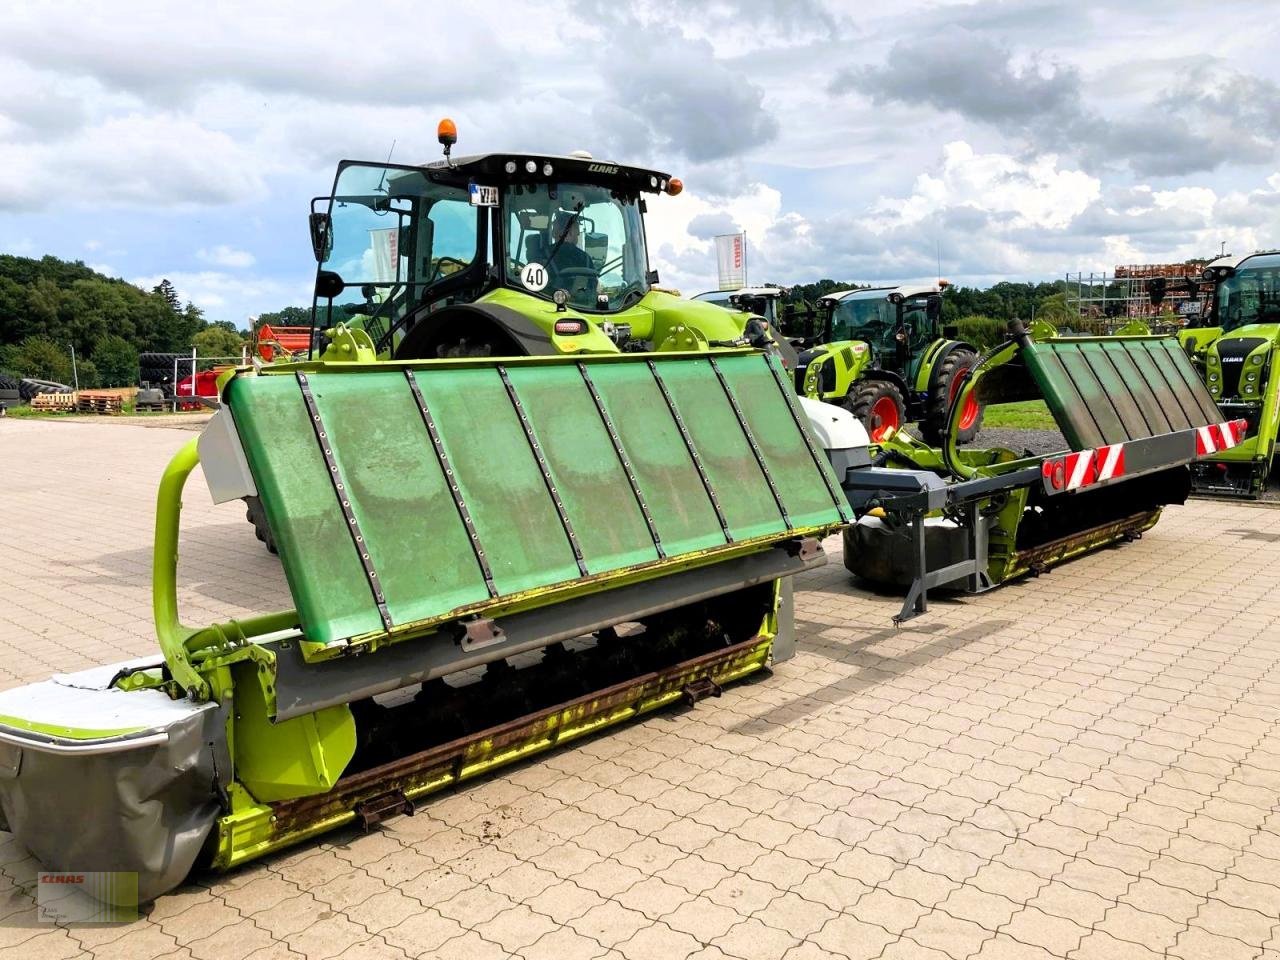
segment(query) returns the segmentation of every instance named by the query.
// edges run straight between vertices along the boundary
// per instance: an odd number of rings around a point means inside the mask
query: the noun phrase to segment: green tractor
[[[643,221],[648,195],[679,194],[682,182],[662,172],[596,160],[583,151],[570,156],[499,153],[453,158],[449,152],[457,136],[450,121],[441,123],[445,158],[418,167],[344,160],[339,166],[332,194],[312,201],[311,230],[318,269],[313,325],[320,330],[362,330],[376,358],[401,360],[472,356],[570,355],[632,351],[706,350],[771,344],[766,323],[751,314],[688,301],[656,288],[660,278],[648,263]],[[341,359],[350,344],[331,337],[323,359]]]
[[[420,166],[346,160],[339,164],[332,193],[312,200],[310,234],[318,268],[310,334],[311,356],[325,361],[417,360],[462,357],[615,354],[622,352],[680,352],[752,347],[779,350],[763,317],[706,303],[692,302],[656,288],[660,277],[649,267],[643,221],[649,196],[680,194],[683,183],[663,172],[596,160],[582,151],[570,156],[516,153],[452,157],[457,129],[446,119],[438,130],[445,157]],[[275,541],[259,498],[248,497],[246,514],[260,540],[274,553]]]
[[[1280,348],[1280,251],[1267,251],[1244,256],[1226,256],[1213,261],[1205,268],[1204,281],[1213,283],[1213,295],[1206,326],[1188,327],[1177,335],[1185,350],[1191,355],[1225,421],[1242,418],[1248,426],[1243,441],[1236,443],[1227,431],[1207,429],[1201,439],[1202,452],[1208,457],[1195,465],[1193,472],[1194,489],[1200,493],[1257,498],[1263,491],[1271,471],[1280,419],[1280,379],[1273,374]]]
[[[795,372],[796,389],[804,396],[846,406],[865,425],[874,443],[898,431],[905,423],[919,421],[924,441],[935,446],[941,440],[951,404],[958,394],[965,372],[978,363],[978,352],[974,346],[956,339],[956,330],[940,326],[944,281],[936,285],[869,288],[834,293],[820,298],[821,323],[816,335],[794,341],[800,349]],[[980,428],[984,405],[972,393],[959,419],[957,438],[961,443],[973,440]]]

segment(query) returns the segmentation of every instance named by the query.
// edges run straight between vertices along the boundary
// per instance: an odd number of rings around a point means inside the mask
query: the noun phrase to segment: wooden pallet
[[[34,396],[31,401],[31,409],[60,412],[68,412],[76,410],[76,395],[72,393],[42,393]]]
[[[78,394],[77,405],[79,412],[103,414],[118,414],[122,412],[122,399],[118,394],[104,392],[82,391]]]

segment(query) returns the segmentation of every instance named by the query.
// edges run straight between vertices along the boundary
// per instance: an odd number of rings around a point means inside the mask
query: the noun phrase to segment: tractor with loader
[[[929,444],[939,443],[951,401],[955,398],[965,372],[977,364],[978,350],[957,338],[955,329],[941,327],[942,294],[946,281],[935,285],[863,288],[829,294],[818,299],[821,323],[814,336],[796,341],[799,352],[794,374],[796,389],[805,397],[845,405],[866,427],[873,442],[898,432],[908,422],[920,421],[922,438]],[[967,443],[977,435],[983,414],[982,403],[975,397],[962,411],[958,424],[958,440]]]
[[[1272,471],[1280,422],[1280,378],[1275,374],[1280,353],[1280,251],[1266,251],[1243,256],[1225,256],[1206,265],[1202,279],[1213,285],[1210,308],[1201,326],[1189,327],[1178,333],[1178,339],[1192,357],[1211,396],[1226,418],[1242,419],[1247,425],[1246,435],[1237,444],[1207,436],[1201,441],[1207,458],[1195,465],[1193,479],[1196,493],[1257,498],[1264,491]]]
[[[328,212],[392,218],[347,243],[338,215],[311,220],[320,258],[316,315],[326,323],[323,355],[235,369],[219,383],[222,405],[200,435],[179,449],[159,482],[154,547],[155,655],[0,691],[0,824],[49,869],[135,873],[141,902],[173,889],[197,864],[225,870],[346,825],[373,826],[452,786],[681,700],[692,704],[793,654],[795,641],[789,577],[825,562],[820,539],[844,529],[846,567],[911,584],[903,617],[923,613],[929,588],[958,584],[974,591],[1141,532],[1185,492],[1199,428],[1226,429],[1183,352],[1156,337],[1034,342],[1021,330],[962,373],[936,450],[896,432],[873,444],[850,410],[800,396],[769,344],[735,343],[730,313],[652,296],[642,246],[620,251],[619,277],[576,294],[514,289],[508,278],[555,262],[554,252],[528,242],[544,216],[525,204],[579,194],[571,213],[661,189],[657,174],[567,166],[569,188],[553,178],[560,159],[501,156],[472,167],[476,174],[513,164],[531,178],[479,196],[475,223],[504,261],[477,272],[462,246],[442,246],[452,213],[425,227],[401,176],[414,176],[421,195],[456,180],[455,167],[384,168],[386,192],[335,194]],[[183,487],[198,465],[215,503],[255,497],[274,533],[292,607],[203,626],[180,619],[177,572]],[[965,406],[1041,391],[1073,449],[1047,458],[956,448]],[[344,276],[384,253],[395,262],[367,268],[382,286],[357,311],[343,311]],[[606,202],[583,188],[617,175]],[[631,333],[604,329],[620,315],[631,317]]]

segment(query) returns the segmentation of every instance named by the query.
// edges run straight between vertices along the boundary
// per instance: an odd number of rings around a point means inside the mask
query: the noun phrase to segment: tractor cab
[[[937,285],[911,285],[854,289],[822,296],[818,302],[822,325],[816,336],[803,339],[795,374],[796,390],[812,399],[843,404],[862,421],[873,441],[884,439],[911,422],[919,422],[921,435],[930,443],[938,442],[965,372],[978,363],[975,346],[956,340],[955,330],[941,328],[942,291],[948,283],[940,280]],[[972,395],[958,424],[958,436],[963,443],[974,439],[981,425],[982,403]]]
[[[767,285],[760,287],[745,287],[734,290],[719,290],[706,292],[693,296],[693,300],[713,303],[730,310],[745,311],[764,318],[774,330],[779,329],[779,305],[786,291],[780,287]]]
[[[819,303],[824,312],[824,339],[828,342],[852,341],[865,344],[877,366],[898,373],[908,382],[915,381],[926,348],[940,336],[941,290],[940,286],[894,287],[859,289],[822,297]]]
[[[679,195],[682,182],[663,172],[596,160],[582,152],[570,156],[495,153],[454,158],[442,123],[443,159],[419,166],[343,160],[330,195],[313,200],[310,227],[318,267],[312,323],[321,330],[357,331],[324,351],[329,360],[344,346],[388,359],[613,352],[625,349],[696,350],[772,344],[767,325],[750,316],[683,300],[657,288],[658,275],[649,265],[643,219],[649,195]]]

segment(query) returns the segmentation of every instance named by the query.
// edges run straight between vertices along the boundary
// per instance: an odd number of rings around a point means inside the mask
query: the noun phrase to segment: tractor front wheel
[[[951,352],[940,363],[931,380],[931,385],[921,429],[924,440],[931,445],[940,445],[947,426],[951,405],[959,394],[964,372],[976,366],[978,360],[977,355],[971,351],[958,349]],[[957,443],[971,442],[979,431],[985,407],[971,391],[957,420]]]
[[[846,396],[845,405],[865,426],[872,442],[881,442],[889,432],[900,430],[905,420],[905,400],[897,386],[888,380],[872,380],[858,381]]]

